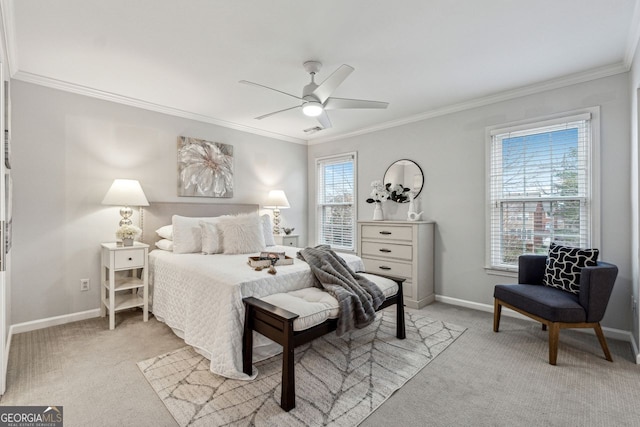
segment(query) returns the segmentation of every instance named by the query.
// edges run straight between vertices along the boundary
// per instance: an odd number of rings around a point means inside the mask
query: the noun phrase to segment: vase
[[[380,203],[375,203],[375,207],[373,215],[373,220],[376,221],[381,221],[384,219],[383,216],[383,211]]]
[[[123,246],[133,246],[133,238],[124,238],[122,239],[123,243]]]

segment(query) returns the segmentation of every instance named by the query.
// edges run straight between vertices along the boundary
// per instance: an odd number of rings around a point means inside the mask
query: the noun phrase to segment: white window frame
[[[589,117],[590,131],[590,147],[588,163],[589,176],[587,178],[589,188],[585,198],[585,204],[589,209],[589,220],[586,246],[600,248],[600,138],[600,107],[592,107],[553,115],[531,120],[522,121],[487,127],[485,140],[486,144],[485,150],[486,156],[486,231],[485,270],[490,274],[513,276],[517,275],[517,266],[500,264],[495,261],[498,257],[493,252],[498,245],[494,245],[493,241],[502,235],[494,233],[495,228],[492,222],[496,220],[493,214],[496,204],[492,197],[491,177],[493,172],[491,163],[493,146],[493,136],[511,132],[514,133],[562,124]]]
[[[323,208],[326,206],[335,206],[336,204],[319,202],[321,180],[319,175],[321,165],[334,161],[338,161],[341,159],[347,160],[351,158],[353,165],[353,195],[352,212],[353,216],[352,221],[352,247],[340,246],[331,246],[334,250],[338,251],[355,253],[357,242],[357,182],[357,152],[348,152],[329,156],[320,157],[315,159],[316,181],[316,195],[315,199],[316,209],[316,244],[325,244],[323,237]]]

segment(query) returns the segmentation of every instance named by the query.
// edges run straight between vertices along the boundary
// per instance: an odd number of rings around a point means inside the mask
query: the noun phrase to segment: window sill
[[[518,273],[517,269],[512,270],[502,269],[493,268],[489,267],[485,267],[485,272],[490,275],[503,276],[508,277],[512,277],[516,278],[518,277]]]

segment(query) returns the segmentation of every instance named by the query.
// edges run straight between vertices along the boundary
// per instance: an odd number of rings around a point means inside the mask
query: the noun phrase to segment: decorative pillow
[[[220,231],[216,223],[208,222],[204,221],[200,221],[200,225],[202,236],[202,253],[206,255],[213,254],[222,253],[222,248],[220,236]]]
[[[163,239],[173,240],[173,226],[171,225],[166,225],[156,230],[156,233]]]
[[[172,241],[168,239],[161,239],[155,243],[156,247],[162,250],[169,251],[173,251],[173,241]]]
[[[270,216],[267,214],[265,214],[260,217],[262,221],[262,227],[266,246],[274,246],[276,245],[273,234],[272,228],[273,228]]]
[[[596,266],[599,253],[599,249],[583,249],[572,247],[562,246],[551,242],[547,260],[544,281],[544,285],[561,289],[575,294],[579,294],[580,278],[581,268],[588,266]]]
[[[218,221],[221,217],[185,217],[177,215],[172,215],[173,237],[174,246],[173,251],[175,253],[198,253],[202,251],[202,234],[200,226],[200,221],[211,222],[213,223]]]
[[[223,244],[223,254],[242,254],[259,252],[265,250],[265,242],[264,233],[262,227],[262,221],[256,212],[249,214],[244,214],[220,218],[217,225],[222,234]]]

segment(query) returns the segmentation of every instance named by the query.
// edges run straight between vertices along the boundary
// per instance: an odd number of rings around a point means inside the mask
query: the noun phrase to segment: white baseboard
[[[14,334],[26,332],[63,324],[98,317],[100,316],[100,309],[94,309],[90,310],[42,319],[26,322],[11,325],[10,330],[10,337]]]
[[[493,305],[478,303],[470,301],[449,297],[437,295],[436,297],[436,301],[472,309],[493,313],[494,309]],[[602,327],[605,336],[609,338],[630,342],[634,345],[632,333],[629,331],[606,327]],[[504,306],[500,314],[507,316],[530,321],[534,320],[519,313],[505,307]],[[595,333],[592,329],[580,328],[576,331],[578,331],[595,335]],[[634,354],[638,355],[636,358],[636,363],[640,364],[640,353],[639,355],[636,346],[634,349]]]

